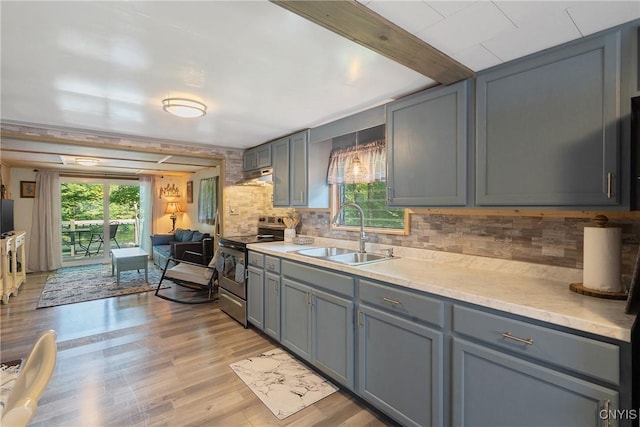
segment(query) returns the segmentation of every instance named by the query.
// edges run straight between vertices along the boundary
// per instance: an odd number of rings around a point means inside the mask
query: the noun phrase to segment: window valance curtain
[[[349,147],[335,150],[331,152],[327,176],[327,184],[334,184],[355,183],[348,180],[346,175],[352,163],[353,159],[357,156],[367,172],[364,178],[357,181],[360,183],[365,183],[382,182],[386,181],[386,145],[384,140],[380,140],[361,145]]]
[[[198,203],[198,220],[200,223],[214,225],[217,208],[218,178],[217,176],[213,177],[200,179]]]

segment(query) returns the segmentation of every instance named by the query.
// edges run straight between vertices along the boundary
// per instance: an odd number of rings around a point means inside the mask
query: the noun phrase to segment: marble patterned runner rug
[[[111,275],[111,265],[98,265],[94,268],[82,267],[61,269],[50,275],[46,281],[36,308],[43,308],[94,300],[144,292],[152,291],[156,288],[161,276],[161,271],[150,265],[148,272],[148,283],[145,283],[144,270],[139,272],[135,270],[121,272],[120,286],[116,286],[116,277]],[[172,282],[165,279],[162,288],[166,288],[165,283],[172,286]]]
[[[275,349],[250,358],[233,363],[229,366],[251,390],[271,411],[279,419],[283,419],[328,396],[339,389],[308,368],[303,364],[281,349]]]

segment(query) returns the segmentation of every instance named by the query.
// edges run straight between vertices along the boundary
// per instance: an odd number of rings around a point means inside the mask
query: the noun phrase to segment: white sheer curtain
[[[139,230],[140,236],[140,247],[151,255],[152,251],[150,237],[152,233],[153,207],[154,178],[150,176],[141,176],[139,180],[140,186],[140,221],[141,225]]]
[[[357,146],[353,146],[335,150],[331,154],[327,177],[327,184],[335,184],[354,183],[347,180],[346,173],[350,167],[352,160],[357,156],[360,160],[361,164],[366,168],[367,174],[356,183],[371,183],[375,182],[386,181],[386,147],[384,139]]]
[[[59,173],[55,171],[37,171],[36,176],[36,191],[33,208],[31,232],[28,261],[28,269],[33,272],[48,271],[62,267],[61,235],[61,197]]]

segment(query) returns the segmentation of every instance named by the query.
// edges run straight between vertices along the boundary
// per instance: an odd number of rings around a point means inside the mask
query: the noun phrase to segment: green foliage
[[[103,205],[103,184],[76,183],[63,183],[61,186],[61,207],[62,221],[68,221],[72,219],[77,221],[86,220],[101,220],[104,218]],[[110,219],[131,219],[136,217],[139,200],[139,186],[135,185],[115,185],[110,185],[109,207],[110,213]]]
[[[386,185],[383,181],[369,184],[344,184],[340,186],[341,204],[352,202],[356,203],[362,207],[365,215],[365,227],[400,229],[404,228],[404,208],[392,208],[387,206],[386,201]],[[359,226],[359,216],[357,210],[348,208],[343,211],[342,224],[350,226]]]

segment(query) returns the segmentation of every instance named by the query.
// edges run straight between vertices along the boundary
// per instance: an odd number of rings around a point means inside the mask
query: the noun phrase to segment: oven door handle
[[[239,259],[242,259],[244,262],[244,252],[235,249],[227,246],[219,246],[220,254],[224,256],[225,255],[229,255],[234,256]]]

